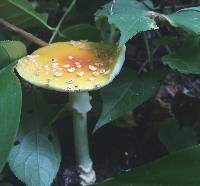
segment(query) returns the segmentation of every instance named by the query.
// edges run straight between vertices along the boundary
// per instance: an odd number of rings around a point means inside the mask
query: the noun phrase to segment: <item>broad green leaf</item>
[[[137,168],[133,171],[123,174],[115,178],[112,178],[102,183],[96,184],[96,186],[195,186],[199,185],[200,181],[199,173],[200,169],[200,146],[197,145],[169,155],[159,160],[155,161],[143,166]]]
[[[119,76],[112,83],[101,90],[101,94],[103,102],[103,105],[102,112],[94,130],[95,131],[104,125],[112,121],[113,120],[118,118],[129,111],[136,108],[138,106],[147,100],[154,95],[159,87],[160,83],[160,80],[164,79],[163,78],[165,73],[161,72],[157,72],[147,73],[142,76],[137,76],[137,73],[134,71],[126,69],[127,70],[122,71]]]
[[[175,13],[168,15],[164,15],[165,18],[169,21],[172,26],[181,28],[187,32],[195,34],[199,34],[200,32],[200,6],[198,7],[194,7],[182,9],[178,11]]]
[[[197,144],[197,135],[194,129],[190,126],[180,126],[177,120],[173,119],[168,119],[160,125],[159,137],[160,141],[164,144],[169,152],[174,152]]]
[[[13,70],[11,65],[0,71],[0,171],[1,173],[3,167],[6,162],[16,136],[20,119],[21,109],[21,88],[20,83],[13,73]]]
[[[200,74],[200,42],[199,38],[192,38],[194,39],[189,39],[185,42],[184,42],[182,47],[175,52],[174,54],[170,54],[163,57],[162,60],[163,63],[169,65],[169,67],[182,73],[189,73],[196,74]]]
[[[100,41],[100,33],[98,29],[93,26],[88,24],[80,24],[76,25],[70,26],[62,30],[62,34],[65,41],[68,40],[83,40],[96,41]]]
[[[36,26],[40,26],[42,25],[50,29],[52,29],[47,23],[48,15],[45,13],[38,13],[36,12],[28,1],[29,0],[1,0],[0,3],[0,17],[6,20],[12,24],[16,25],[23,28],[27,28]]]
[[[145,15],[149,12],[145,5],[135,0],[117,0],[115,4],[114,4],[112,9],[112,2],[111,2],[107,4],[101,9],[96,12],[96,16],[95,19],[97,23],[103,19],[107,18],[110,25],[113,25],[120,30],[121,35],[119,43],[119,46],[123,46],[126,42],[138,33],[144,31],[152,30],[153,29],[157,29],[156,22]]]
[[[27,53],[26,47],[22,42],[18,41],[0,41],[0,54],[1,58],[0,63],[0,67],[3,67],[9,64],[15,60],[16,60],[26,55]]]
[[[11,169],[20,180],[24,182],[28,186],[50,186],[58,171],[61,159],[60,148],[58,140],[52,129],[48,128],[46,119],[48,118],[47,113],[48,109],[43,100],[39,97],[30,95],[24,101],[26,105],[23,105],[25,110],[23,111],[21,124],[19,132],[16,141],[15,145],[11,151],[9,158],[9,164]]]
[[[61,159],[60,154],[59,144],[55,136],[51,130],[45,129],[41,130],[37,128],[32,128],[24,133],[24,136],[19,140],[20,144],[13,147],[13,148],[9,157],[9,164],[11,169],[19,179],[29,186],[50,186],[58,171]],[[36,118],[32,118],[32,122],[38,122]]]

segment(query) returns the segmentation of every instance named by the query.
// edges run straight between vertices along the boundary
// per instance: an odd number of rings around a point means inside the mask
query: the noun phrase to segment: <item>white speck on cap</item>
[[[67,71],[71,73],[75,71],[75,68],[71,67],[73,68],[68,68]]]
[[[90,65],[88,66],[91,71],[96,71],[97,69],[98,68],[92,65]]]
[[[81,68],[83,66],[81,65],[76,65],[77,68]]]
[[[75,65],[80,65],[80,62],[75,62]]]
[[[71,66],[68,64],[63,65],[64,68],[69,68]]]
[[[84,72],[77,72],[77,76],[81,76],[80,77],[84,75]]]
[[[72,58],[73,60],[73,56],[68,56],[67,58],[71,60]]]
[[[89,81],[93,81],[97,78],[90,77],[88,79]]]
[[[63,75],[63,72],[54,72],[54,76],[59,77]]]
[[[98,82],[96,85],[97,88],[100,88],[101,86],[100,82],[99,84]]]

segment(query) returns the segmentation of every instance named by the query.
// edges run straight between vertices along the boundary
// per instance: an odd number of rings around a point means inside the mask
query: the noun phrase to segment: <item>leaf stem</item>
[[[1,25],[14,32],[18,34],[24,38],[30,41],[31,41],[36,44],[40,46],[45,46],[49,44],[44,41],[35,36],[34,37],[31,33],[27,32],[24,30],[16,26],[11,24],[5,20],[1,18],[0,19],[0,25]]]
[[[76,2],[76,0],[73,0],[69,7],[67,8],[64,14],[57,25],[54,32],[53,33],[49,41],[49,43],[52,43],[58,33],[61,26],[65,18],[71,10],[75,4]]]

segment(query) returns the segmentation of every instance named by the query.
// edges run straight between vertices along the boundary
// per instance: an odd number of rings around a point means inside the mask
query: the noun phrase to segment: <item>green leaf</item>
[[[169,65],[169,67],[182,73],[189,73],[196,74],[200,74],[200,51],[199,53],[200,47],[200,42],[199,38],[193,38],[188,40],[182,44],[184,45],[173,54],[170,54],[163,57],[162,60],[163,63]]]
[[[159,87],[160,83],[160,80],[162,80],[165,74],[163,71],[148,73],[144,74],[143,76],[139,77],[135,71],[130,70],[126,69],[126,70],[122,71],[119,76],[112,83],[101,90],[101,94],[103,102],[103,107],[102,112],[94,130],[95,131],[109,122],[113,120],[118,118],[129,111],[136,108],[138,106],[147,100],[154,95]]]
[[[11,152],[9,158],[9,164],[11,169],[19,179],[29,186],[50,186],[58,171],[61,159],[60,148],[58,140],[52,129],[48,128],[47,124],[48,112],[48,105],[45,105],[44,100],[36,95],[31,95],[31,92],[28,97],[24,100],[25,104],[23,107],[24,108],[22,116],[22,120],[16,143]]]
[[[3,167],[7,160],[8,156],[13,144],[17,132],[20,119],[21,109],[21,90],[20,83],[13,73],[12,70],[13,70],[11,65],[0,71],[0,132],[0,171],[1,173]]]
[[[199,34],[200,32],[200,6],[198,7],[194,7],[182,9],[178,11],[175,13],[168,15],[164,15],[165,18],[169,21],[172,26],[181,28],[187,32],[195,34]]]
[[[1,0],[0,3],[0,17],[6,20],[10,23],[18,26],[23,28],[27,28],[31,27],[40,26],[42,25],[50,29],[52,29],[47,23],[48,15],[45,13],[38,13],[36,12],[28,1],[29,0]]]
[[[100,41],[100,33],[98,29],[97,31],[97,28],[91,25],[87,24],[80,24],[76,25],[70,26],[62,30],[62,34],[65,41],[68,40],[87,40],[96,42],[94,41]]]
[[[96,186],[195,186],[199,185],[200,181],[199,173],[200,169],[200,144],[183,150],[175,153],[170,154],[170,155],[148,164],[137,168],[133,171],[123,174],[115,178],[109,180],[102,183],[96,184]]]
[[[188,126],[182,126],[181,128],[177,120],[173,119],[169,119],[167,120],[161,124],[159,134],[160,141],[164,144],[169,152],[174,152],[183,149],[187,147],[192,146],[197,144],[197,135],[195,131],[192,127]]]
[[[120,30],[121,35],[119,43],[120,48],[122,46],[130,39],[138,33],[144,31],[155,29],[158,29],[154,20],[147,17],[146,15],[148,12],[148,10],[145,5],[135,0],[117,0],[112,9],[112,2],[111,2],[107,4],[101,9],[96,12],[96,16],[95,18],[96,22],[106,18],[108,19],[109,24],[113,25]]]
[[[27,53],[26,47],[22,42],[18,41],[0,41],[0,54],[1,58],[0,63],[0,67],[3,67],[20,58],[26,55]]]

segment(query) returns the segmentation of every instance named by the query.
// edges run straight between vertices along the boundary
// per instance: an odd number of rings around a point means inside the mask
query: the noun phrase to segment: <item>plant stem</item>
[[[64,20],[67,15],[71,10],[75,4],[76,2],[76,0],[73,0],[69,7],[67,8],[64,14],[57,25],[55,30],[52,35],[49,41],[49,43],[52,43],[56,36],[59,31],[60,28]]]
[[[87,114],[91,109],[92,108],[90,104],[90,97],[88,92],[78,92],[76,93],[70,93],[69,96],[69,100],[71,105],[73,109],[73,117],[74,135],[75,153],[77,168],[79,174],[80,180],[80,184],[82,185],[86,185],[94,183],[96,179],[96,176],[94,171],[92,167],[93,164],[91,158],[90,158],[88,141],[87,126]]]
[[[164,46],[166,50],[169,54],[172,54],[172,52],[169,46],[167,45],[165,46]],[[159,31],[156,31],[157,35],[161,38],[162,37]]]
[[[114,43],[116,34],[116,30],[115,26],[111,25],[110,28],[110,36],[108,40],[109,43],[112,44]]]
[[[16,33],[20,35],[24,38],[30,41],[31,41],[36,44],[40,46],[45,46],[49,44],[44,41],[34,36],[30,33],[25,31],[22,29],[18,27],[13,25],[1,18],[0,19],[0,25],[2,25],[8,29],[15,32]]]
[[[149,43],[147,36],[147,33],[143,32],[143,36],[146,48],[147,51],[148,61],[150,65],[150,70],[153,70],[153,65],[152,54]]]

